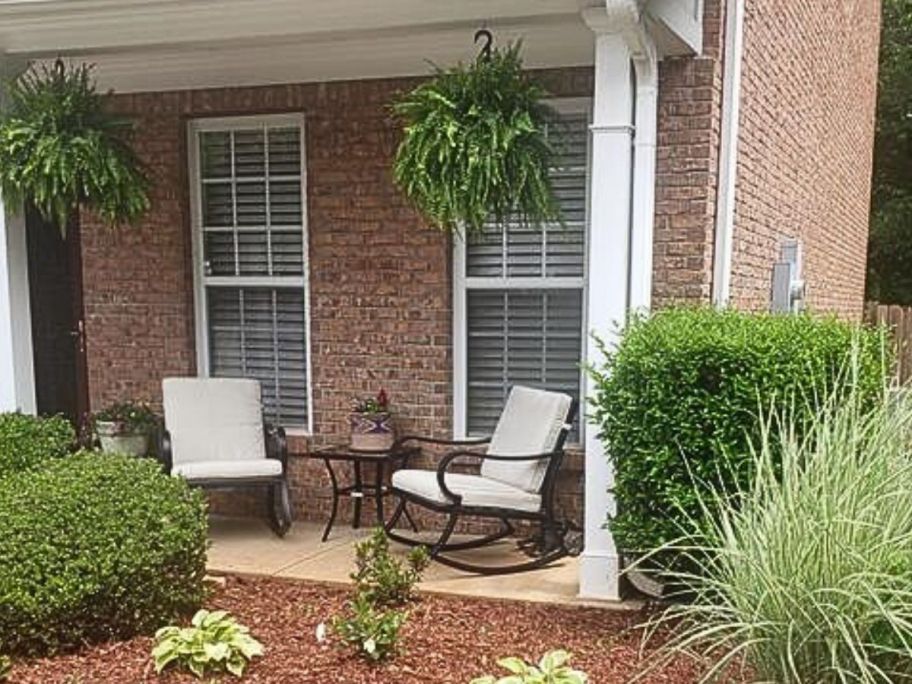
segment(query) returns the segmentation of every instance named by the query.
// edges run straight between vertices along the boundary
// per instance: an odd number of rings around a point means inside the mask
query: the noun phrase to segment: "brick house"
[[[813,309],[859,318],[862,306],[879,24],[878,0],[496,0],[431,3],[414,0],[198,0],[193,3],[121,0],[9,0],[0,4],[0,73],[14,76],[32,61],[60,56],[96,63],[100,86],[116,90],[115,107],[136,122],[134,144],[154,179],[152,211],[139,227],[112,231],[84,215],[81,235],[62,240],[19,207],[0,208],[0,410],[71,410],[81,400],[93,409],[123,398],[159,401],[161,378],[177,374],[254,375],[263,382],[267,412],[291,429],[294,452],[343,438],[351,397],[386,387],[402,430],[461,435],[488,430],[511,383],[545,384],[585,397],[588,388],[578,363],[598,359],[588,330],[611,340],[626,312],[685,300],[747,307],[792,306],[796,297]],[[392,185],[390,167],[399,134],[387,104],[427,73],[427,59],[442,65],[473,57],[472,33],[486,25],[500,42],[523,37],[527,64],[548,88],[569,145],[557,178],[568,226],[563,232],[511,230],[467,244],[427,228]],[[603,522],[610,507],[610,469],[592,428],[578,427],[578,445],[563,474],[561,504],[585,521],[586,537],[580,577],[583,596],[616,597],[618,556]],[[294,464],[296,514],[320,518],[326,501],[320,474],[301,459]]]

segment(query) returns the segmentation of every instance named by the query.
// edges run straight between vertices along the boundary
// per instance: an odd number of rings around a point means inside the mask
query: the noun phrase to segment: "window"
[[[521,384],[565,392],[579,400],[582,377],[586,236],[587,230],[588,102],[560,103],[558,118],[548,129],[557,151],[552,177],[566,224],[549,225],[540,230],[517,223],[503,227],[491,225],[478,236],[456,241],[455,294],[455,430],[458,436],[491,433],[512,385]],[[580,439],[577,430],[570,438]]]
[[[306,209],[304,198],[303,119],[299,116],[276,116],[272,117],[202,120],[191,123],[190,134],[198,359],[201,374],[219,377],[250,377],[261,381],[265,418],[285,426],[310,427],[309,350]]]

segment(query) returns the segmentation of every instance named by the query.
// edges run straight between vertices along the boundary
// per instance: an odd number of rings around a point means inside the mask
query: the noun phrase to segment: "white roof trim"
[[[525,41],[524,55],[530,68],[592,65],[594,39],[580,17],[580,7],[605,0],[461,0],[457,2],[431,2],[424,0],[212,0],[4,0],[0,0],[0,55],[50,60],[60,55],[96,64],[100,86],[124,92],[360,79],[429,74],[428,59],[441,65],[474,58],[477,49],[471,38],[479,26],[491,28],[498,44],[521,38]]]

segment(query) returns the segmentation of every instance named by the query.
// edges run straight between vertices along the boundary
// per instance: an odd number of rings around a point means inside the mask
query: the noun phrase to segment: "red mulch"
[[[340,610],[349,593],[345,589],[306,582],[259,578],[230,577],[209,601],[209,607],[230,610],[265,646],[267,654],[249,666],[243,681],[252,683],[437,684],[467,684],[474,676],[497,672],[496,658],[517,654],[534,660],[550,648],[565,648],[575,654],[573,664],[588,673],[593,684],[627,682],[642,664],[640,632],[632,629],[644,620],[644,615],[600,609],[425,595],[414,605],[402,635],[403,652],[388,663],[372,666],[329,642],[317,643],[314,629]],[[189,675],[171,670],[156,678],[150,662],[151,637],[138,637],[125,642],[99,645],[78,653],[16,662],[9,681],[13,684],[138,684],[144,682],[174,684],[199,681]],[[640,681],[650,684],[695,682],[700,676],[697,667],[689,660],[679,660]],[[229,675],[217,681],[235,681]]]

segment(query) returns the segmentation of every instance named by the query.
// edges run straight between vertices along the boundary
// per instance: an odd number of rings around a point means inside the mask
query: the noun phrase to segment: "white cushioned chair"
[[[419,544],[417,540],[402,536],[395,527],[401,517],[408,514],[407,506],[414,505],[447,514],[447,521],[439,539],[430,548],[430,555],[440,562],[462,570],[491,574],[514,572],[543,566],[568,554],[569,550],[564,542],[569,525],[555,519],[553,508],[554,485],[563,456],[563,446],[577,410],[576,402],[568,395],[520,386],[512,389],[494,432],[490,438],[459,441],[410,436],[398,440],[400,445],[412,442],[458,447],[442,457],[436,470],[400,469],[392,475],[392,491],[400,501],[385,529],[390,537],[406,544]],[[510,521],[529,520],[540,524],[541,534],[528,546],[537,552],[532,560],[507,566],[485,567],[452,557],[447,552],[479,547],[503,538],[515,531]],[[478,516],[499,519],[502,527],[498,532],[465,542],[450,543],[449,539],[460,516]],[[454,462],[467,459],[482,461],[478,475],[449,471]],[[488,448],[483,452],[469,448],[486,444]]]
[[[287,478],[287,451],[284,429],[263,423],[260,382],[250,379],[220,378],[167,378],[162,382],[165,426],[160,453],[167,472],[184,478],[192,485],[210,489],[255,487],[267,489],[269,519],[275,533],[283,537],[292,523]]]

